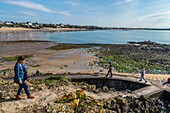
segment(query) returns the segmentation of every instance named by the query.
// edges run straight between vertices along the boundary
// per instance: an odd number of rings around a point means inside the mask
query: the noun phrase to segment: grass
[[[71,82],[71,79],[69,78],[67,78],[63,76],[52,75],[50,76],[43,81],[44,83],[48,84],[52,83],[52,82],[57,80],[62,81]]]
[[[17,60],[20,55],[16,55],[18,56],[13,56],[7,57],[9,56],[2,57],[3,60],[8,61],[12,61]],[[31,55],[22,55],[26,58],[29,58],[33,56]]]

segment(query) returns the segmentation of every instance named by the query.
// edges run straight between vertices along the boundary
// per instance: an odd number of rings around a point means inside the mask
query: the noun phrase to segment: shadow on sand
[[[4,98],[0,98],[0,103],[7,102],[19,101],[15,98],[10,98],[6,99]],[[23,100],[25,99],[21,99],[19,100]]]

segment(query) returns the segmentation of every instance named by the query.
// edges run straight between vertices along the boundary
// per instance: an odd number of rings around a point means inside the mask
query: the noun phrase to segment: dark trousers
[[[112,71],[113,70],[109,69],[107,75],[106,75],[107,77],[110,73],[112,77]]]
[[[20,95],[21,92],[24,87],[24,89],[26,94],[29,95],[30,95],[29,91],[28,90],[28,86],[24,80],[22,80],[22,84],[19,84],[19,86],[20,86],[18,90],[17,95]]]
[[[140,80],[142,80],[142,79],[146,82],[148,80],[145,79],[143,74],[141,74],[141,76]]]

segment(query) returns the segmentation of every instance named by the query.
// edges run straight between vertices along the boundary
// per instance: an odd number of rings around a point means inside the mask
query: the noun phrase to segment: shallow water
[[[92,43],[111,44],[124,44],[130,41],[137,41],[135,42],[144,41],[148,41],[148,40],[160,43],[166,44],[170,44],[170,31],[151,30],[109,30],[99,30],[95,31],[86,31],[68,32],[53,32],[35,31],[24,31],[6,32],[1,32],[0,35],[0,41],[21,40],[42,40],[55,41],[61,43],[77,43],[81,44],[88,43]]]
[[[0,62],[4,62],[6,60],[0,59]]]

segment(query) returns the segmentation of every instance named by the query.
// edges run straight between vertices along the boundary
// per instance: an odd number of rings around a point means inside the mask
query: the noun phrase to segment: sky
[[[138,27],[161,28],[170,28],[170,0],[0,0],[0,21],[6,21],[25,22],[29,21],[33,22],[46,23],[52,23],[56,24],[58,23],[78,25],[92,25],[106,27]]]

